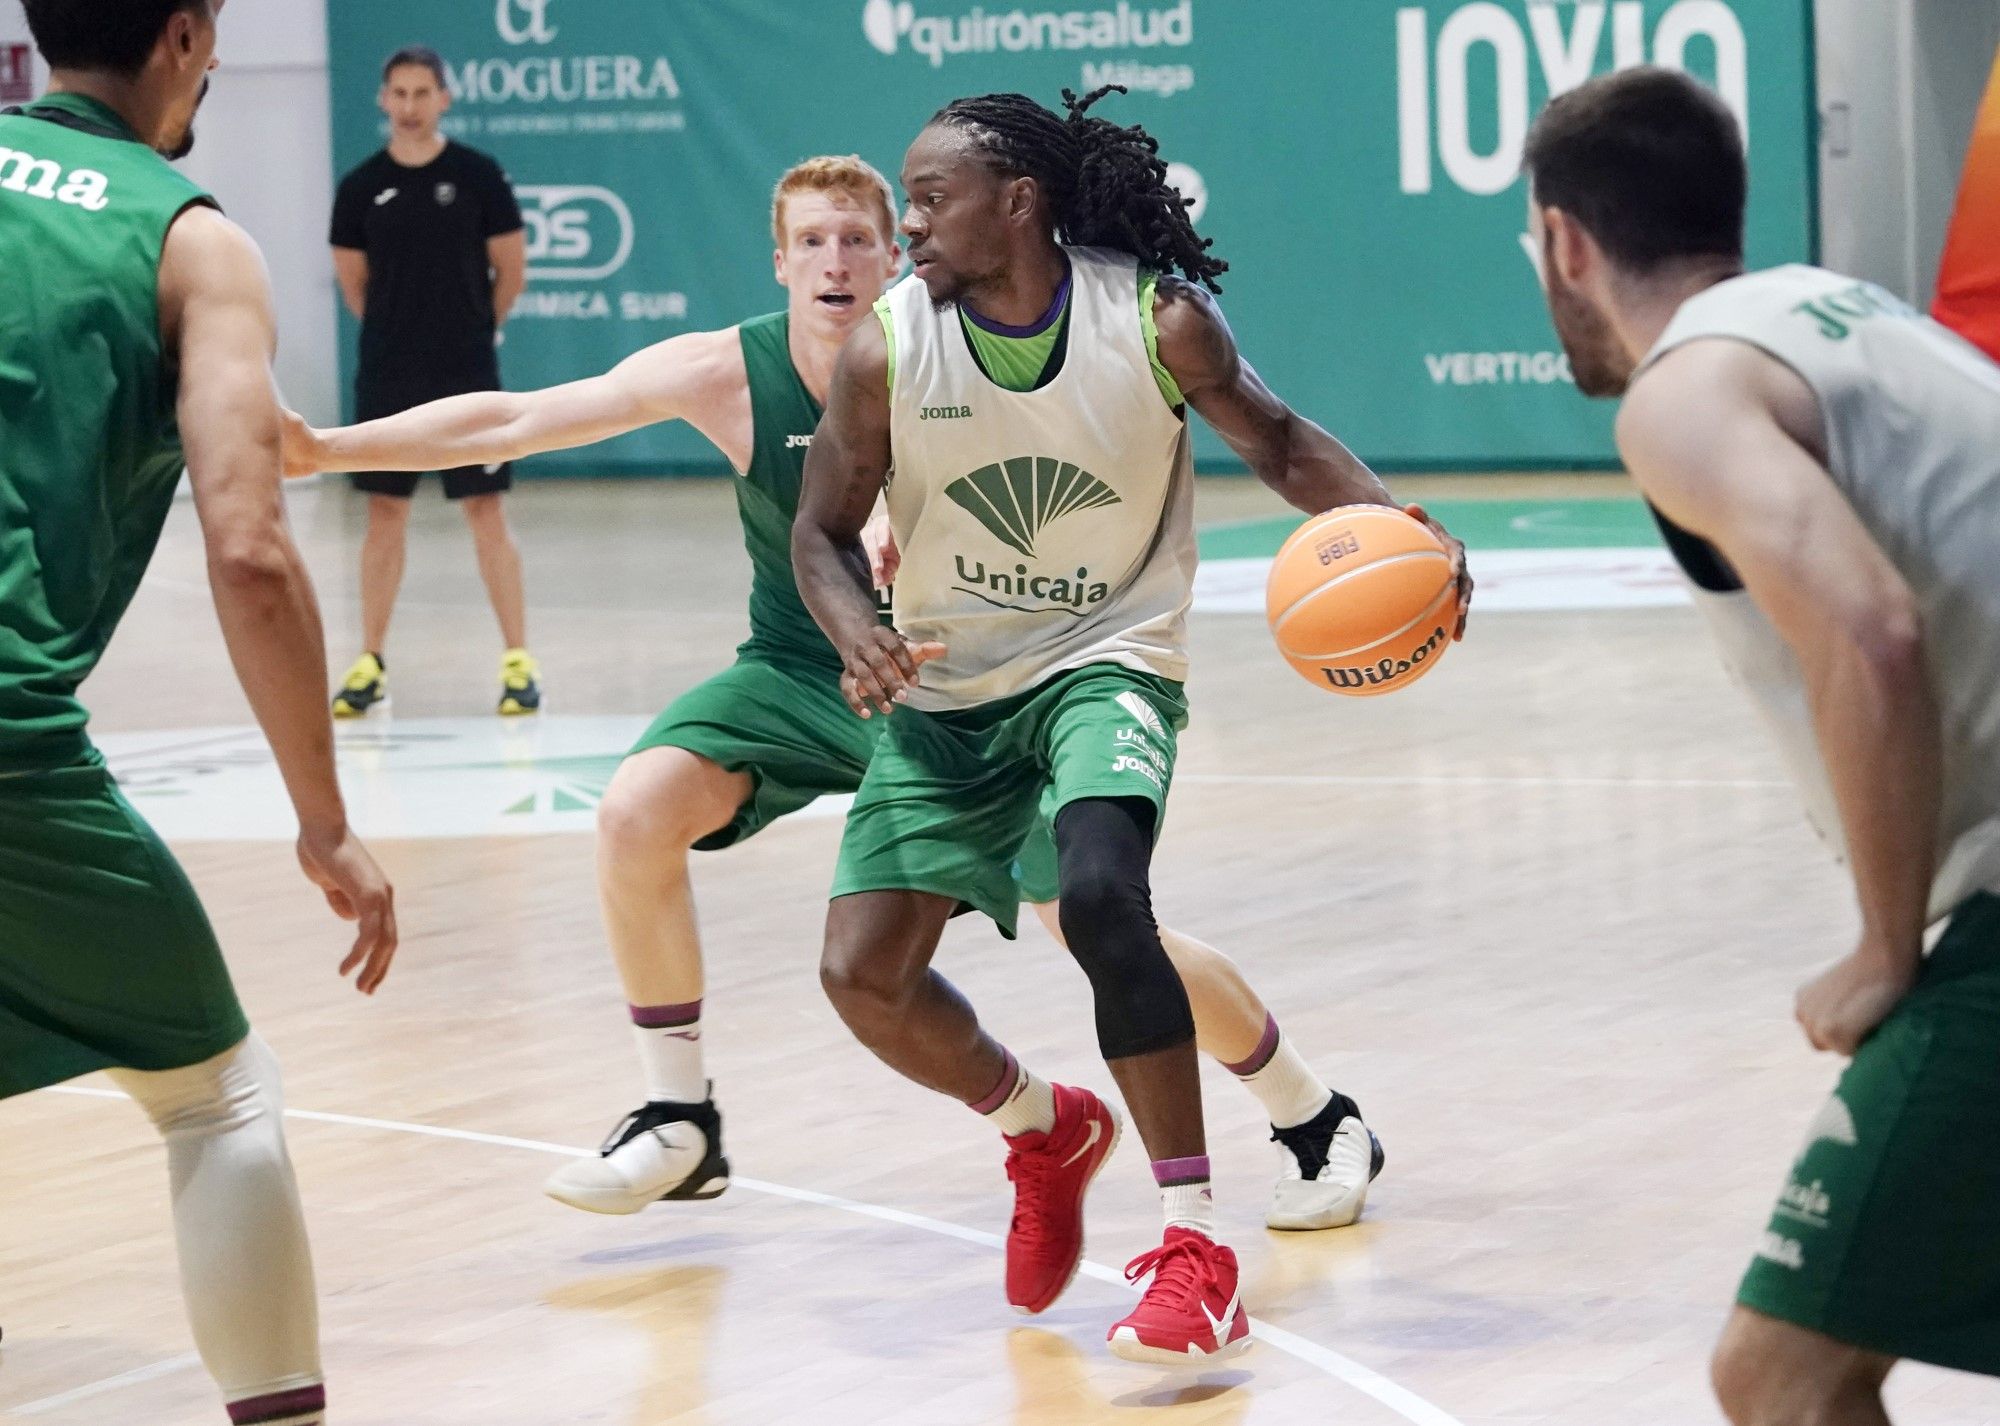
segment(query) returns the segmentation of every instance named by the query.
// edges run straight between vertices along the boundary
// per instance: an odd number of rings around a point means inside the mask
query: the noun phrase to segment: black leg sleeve
[[[1060,921],[1069,949],[1093,985],[1100,1048],[1106,1060],[1150,1053],[1191,1040],[1195,1029],[1185,990],[1161,943],[1151,906],[1149,877],[1154,809],[1144,798],[1085,799],[1065,805],[1055,822],[1060,885]]]

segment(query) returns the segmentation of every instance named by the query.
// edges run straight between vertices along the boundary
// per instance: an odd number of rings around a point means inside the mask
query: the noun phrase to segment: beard
[[[948,269],[941,279],[924,280],[934,312],[941,313],[954,306],[963,306],[968,298],[977,294],[983,288],[1000,280],[1006,272],[1004,260],[994,262],[985,272],[974,272],[958,266]],[[932,280],[940,284],[933,287]]]
[[[171,161],[177,161],[186,157],[192,152],[196,139],[196,133],[194,120],[195,114],[191,113],[186,127],[180,139],[163,151],[164,157]],[[194,105],[196,113],[208,96],[212,80],[205,78]]]
[[[936,287],[926,283],[929,300],[934,312],[942,313],[958,304],[972,285],[971,281],[961,274],[954,272],[947,275],[942,286]]]
[[[1554,325],[1569,362],[1577,389],[1588,397],[1598,398],[1623,396],[1631,377],[1630,363],[1608,320],[1576,289],[1564,283],[1551,257],[1546,268],[1547,294]]]

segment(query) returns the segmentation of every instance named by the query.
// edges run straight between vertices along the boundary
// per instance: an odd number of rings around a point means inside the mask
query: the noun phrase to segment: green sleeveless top
[[[136,137],[110,108],[77,95],[51,95],[0,119],[0,774],[60,766],[90,755],[77,688],[97,664],[150,561],[184,464],[175,416],[176,381],[163,359],[158,329],[157,273],[168,228],[187,206],[212,200]]]
[[[842,663],[804,605],[798,591],[791,560],[791,529],[796,515],[806,455],[823,410],[805,386],[790,358],[788,313],[780,311],[746,321],[737,328],[747,371],[753,418],[753,448],[749,465],[735,483],[745,546],[753,565],[749,639],[739,647],[737,655],[837,674]]]

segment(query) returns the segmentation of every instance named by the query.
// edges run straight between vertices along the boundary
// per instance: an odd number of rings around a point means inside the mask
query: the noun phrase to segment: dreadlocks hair
[[[1212,241],[1196,234],[1182,195],[1171,185],[1155,139],[1139,126],[1121,126],[1086,112],[1109,92],[1127,93],[1125,85],[1103,85],[1080,99],[1068,87],[1061,91],[1066,113],[1060,116],[1024,94],[1004,93],[956,99],[941,109],[929,121],[965,130],[987,162],[1002,174],[1034,178],[1049,203],[1058,237],[1069,244],[1110,247],[1133,255],[1145,267],[1164,273],[1176,271],[1216,292],[1222,290],[1215,279],[1229,268],[1226,262],[1207,253]]]

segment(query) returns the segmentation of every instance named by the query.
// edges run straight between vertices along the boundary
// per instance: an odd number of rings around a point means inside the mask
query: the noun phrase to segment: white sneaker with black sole
[[[1266,1220],[1268,1228],[1283,1230],[1317,1230],[1351,1225],[1360,1218],[1370,1186],[1386,1162],[1380,1141],[1361,1119],[1356,1103],[1336,1092],[1325,1108],[1304,1124],[1273,1130],[1272,1139],[1280,1145],[1280,1171]]]
[[[711,1099],[699,1103],[651,1102],[626,1117],[613,1131],[596,1156],[570,1162],[550,1176],[543,1191],[558,1201],[582,1210],[605,1214],[632,1214],[658,1201],[706,1200],[719,1196],[729,1185],[729,1165],[722,1152],[720,1115]]]

